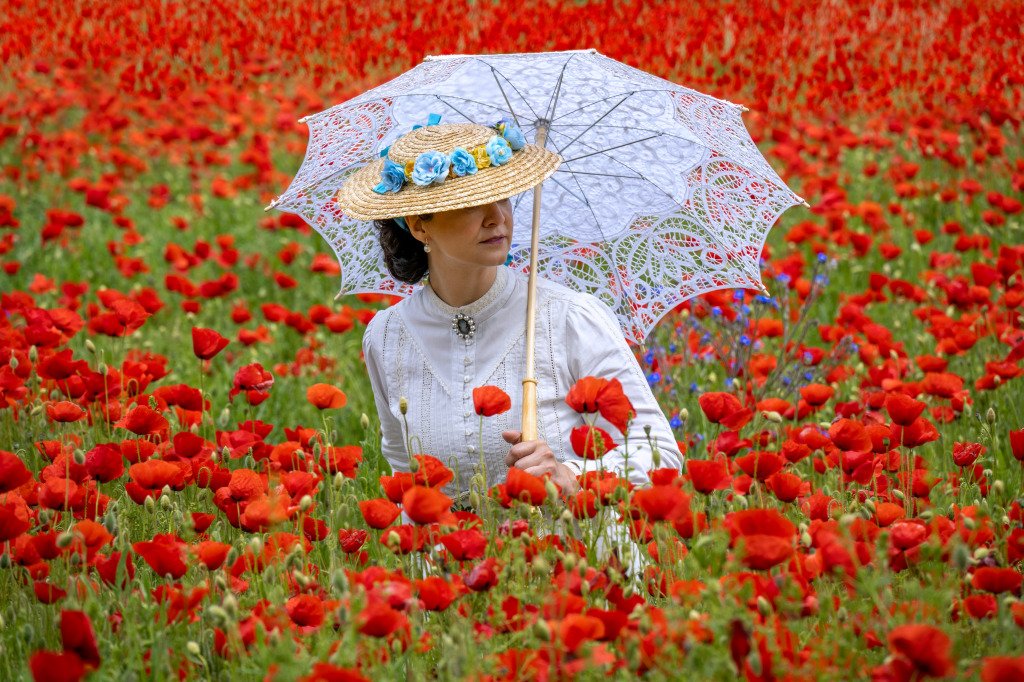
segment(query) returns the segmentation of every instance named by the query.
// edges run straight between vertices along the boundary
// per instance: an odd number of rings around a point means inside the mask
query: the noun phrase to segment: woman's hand
[[[521,441],[521,431],[509,430],[502,433],[503,440],[513,445],[506,458],[506,464],[510,467],[516,467],[538,477],[548,474],[553,482],[560,487],[563,494],[572,495],[578,490],[578,483],[575,474],[564,464],[557,460],[554,454],[545,441],[541,440]]]

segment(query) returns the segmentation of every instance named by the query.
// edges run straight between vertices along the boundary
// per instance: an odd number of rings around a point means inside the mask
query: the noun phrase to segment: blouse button
[[[469,375],[465,375],[464,377],[464,381],[465,383],[469,383],[471,381],[471,377]]]
[[[467,411],[464,412],[464,417],[466,418],[470,417],[471,413],[471,412],[467,410]]]
[[[467,429],[465,433],[467,437],[472,435],[472,430],[468,429]]]
[[[469,365],[471,362],[471,360],[468,356],[464,358],[464,364]]]
[[[467,452],[470,453],[474,453],[475,451],[475,447],[472,445],[468,445],[467,448]]]

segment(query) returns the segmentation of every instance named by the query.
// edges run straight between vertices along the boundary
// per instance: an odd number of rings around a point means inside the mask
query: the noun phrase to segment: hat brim
[[[377,160],[352,174],[335,194],[335,201],[346,214],[358,220],[372,220],[440,212],[487,204],[517,195],[539,184],[557,170],[563,159],[556,153],[529,143],[514,153],[506,164],[479,169],[472,175],[446,178],[442,184],[421,186],[409,181],[397,192],[377,193],[373,188],[380,184],[384,159]]]

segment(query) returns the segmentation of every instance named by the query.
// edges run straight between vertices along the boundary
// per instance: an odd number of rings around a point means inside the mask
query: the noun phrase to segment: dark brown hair
[[[379,243],[383,251],[385,264],[391,276],[403,283],[418,284],[428,272],[427,254],[423,250],[423,244],[404,229],[393,218],[375,220],[374,225],[378,232]],[[419,215],[421,220],[427,222],[432,219],[433,214]]]

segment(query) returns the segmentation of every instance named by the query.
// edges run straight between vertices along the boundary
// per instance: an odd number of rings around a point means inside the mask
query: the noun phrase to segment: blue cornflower
[[[825,263],[827,260],[827,256],[823,253],[818,253],[817,255],[817,259],[819,263]]]
[[[670,421],[670,427],[677,429],[682,427],[683,423],[680,419],[677,413],[675,413]]]
[[[712,307],[711,312],[713,316],[719,316],[723,313],[722,312],[721,308],[718,306],[716,306]]]
[[[741,345],[746,346],[750,345],[751,341],[751,339],[746,334],[740,336],[739,341]]]

